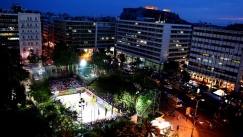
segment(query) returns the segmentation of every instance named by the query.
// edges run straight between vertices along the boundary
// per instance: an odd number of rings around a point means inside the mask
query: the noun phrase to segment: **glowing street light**
[[[86,60],[82,59],[80,62],[80,66],[84,67],[86,64],[87,63]]]
[[[206,100],[204,99],[200,99],[198,100],[194,97],[190,99],[195,100],[196,100],[197,103],[196,104],[195,115],[195,117],[197,112],[198,106],[198,102],[200,101],[204,102]]]

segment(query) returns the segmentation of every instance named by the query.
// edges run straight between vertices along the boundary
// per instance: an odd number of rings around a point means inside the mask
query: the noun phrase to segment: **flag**
[[[98,108],[98,115],[100,115],[100,112]]]

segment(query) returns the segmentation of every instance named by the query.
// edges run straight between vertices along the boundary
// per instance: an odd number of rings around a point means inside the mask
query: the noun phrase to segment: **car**
[[[164,87],[168,89],[172,89],[173,88],[169,85],[164,85]]]

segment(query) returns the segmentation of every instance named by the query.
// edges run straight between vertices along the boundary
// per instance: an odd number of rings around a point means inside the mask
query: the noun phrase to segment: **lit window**
[[[73,32],[77,32],[77,30],[72,30]]]
[[[88,30],[88,33],[92,33],[92,30]]]
[[[140,32],[136,32],[140,34],[142,33]]]

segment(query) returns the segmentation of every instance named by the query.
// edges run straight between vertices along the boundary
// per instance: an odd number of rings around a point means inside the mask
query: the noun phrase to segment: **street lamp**
[[[206,100],[204,99],[200,99],[198,100],[194,97],[190,99],[195,100],[196,100],[197,103],[196,104],[195,115],[195,117],[197,112],[198,106],[198,102],[200,101],[204,102]]]
[[[192,119],[194,120],[193,123],[191,135],[191,137],[193,137],[193,133],[196,122],[199,122],[200,124],[204,123],[202,121],[198,120],[195,119],[195,117]]]
[[[87,60],[82,59],[80,62],[80,66],[83,67],[85,66],[87,62],[85,61]]]
[[[79,119],[80,117],[81,129],[81,137],[83,137],[83,117],[82,113],[84,105],[84,101],[82,97],[79,102],[80,111],[80,115]]]

